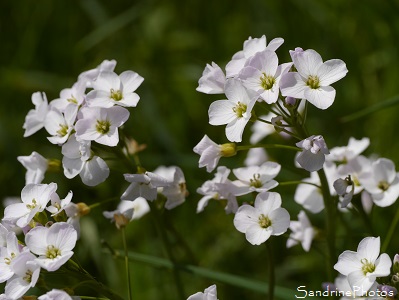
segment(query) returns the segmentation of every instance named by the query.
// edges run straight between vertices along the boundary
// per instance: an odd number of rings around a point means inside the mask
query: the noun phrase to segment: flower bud
[[[286,97],[284,102],[284,106],[288,108],[289,107],[294,107],[296,104],[296,99],[292,97],[288,96],[289,97]]]
[[[236,148],[236,144],[234,143],[227,143],[220,145],[220,152],[222,157],[230,157],[236,155],[237,151]]]
[[[47,170],[49,172],[54,172],[52,173],[60,172],[61,170],[61,161],[57,159],[48,159],[47,162],[48,165]]]
[[[86,204],[82,202],[78,203],[77,202],[78,214],[80,216],[84,216],[90,213],[90,207]]]
[[[380,291],[384,294],[389,296],[389,297],[397,295],[397,293],[398,293],[396,288],[388,285],[378,285],[377,288]]]

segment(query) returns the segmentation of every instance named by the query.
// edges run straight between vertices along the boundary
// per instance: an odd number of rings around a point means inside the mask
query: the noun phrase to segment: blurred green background
[[[211,1],[189,0],[148,1],[64,0],[21,0],[0,2],[0,88],[1,92],[0,111],[0,198],[19,195],[24,185],[24,169],[15,158],[36,151],[46,157],[62,158],[58,147],[47,142],[44,130],[24,140],[22,126],[26,113],[32,108],[31,93],[44,90],[49,100],[57,98],[61,89],[71,87],[81,72],[95,67],[105,59],[117,59],[116,73],[133,69],[146,79],[137,92],[142,97],[137,108],[131,110],[131,117],[127,126],[132,136],[149,147],[140,157],[147,170],[153,170],[159,165],[179,165],[185,173],[190,194],[185,204],[164,215],[188,242],[200,266],[263,281],[267,280],[267,259],[264,246],[252,247],[234,228],[231,215],[226,215],[219,203],[211,203],[204,213],[196,215],[195,208],[200,196],[194,191],[211,176],[203,169],[198,169],[198,156],[191,151],[205,133],[219,143],[226,142],[224,126],[214,127],[208,124],[208,106],[222,96],[199,94],[195,89],[206,63],[216,62],[222,69],[234,53],[242,49],[243,43],[248,37],[267,36],[268,42],[277,36],[286,40],[277,52],[281,63],[289,61],[288,50],[298,47],[316,49],[325,60],[339,58],[346,62],[349,72],[345,78],[333,86],[338,90],[334,105],[324,112],[311,107],[308,114],[310,133],[323,134],[329,147],[345,145],[350,137],[370,137],[372,142],[366,154],[376,153],[399,163],[398,107],[393,107],[349,123],[339,122],[342,117],[399,94],[399,1],[316,0],[248,1],[225,0]],[[82,263],[101,280],[124,295],[123,265],[108,256],[101,256],[99,240],[104,238],[115,248],[121,248],[121,238],[98,209],[92,213],[93,218],[85,218],[78,254]],[[284,246],[286,238],[276,239],[277,284],[294,289],[300,284],[318,289],[325,273],[322,255],[313,250],[308,256],[298,247],[287,251]],[[133,262],[132,277],[135,299],[177,299],[171,273]],[[44,182],[57,181],[61,198],[70,190],[74,190],[74,201],[92,203],[121,194],[128,185],[121,182],[123,170],[115,170],[107,182],[96,188],[82,186],[79,178],[67,181],[59,175],[49,173]],[[164,257],[164,252],[151,217],[147,216],[129,227],[130,247],[133,251]],[[218,283],[219,299],[263,299],[264,295]],[[182,273],[187,296],[208,287],[214,282],[192,275]],[[373,213],[378,235],[384,235],[397,206],[388,212],[376,209]],[[354,239],[339,242],[340,250],[355,249],[363,233],[362,226],[353,220]],[[292,201],[294,188],[281,189],[284,206],[290,209],[292,220],[301,208]],[[271,157],[292,167],[293,156],[270,152]],[[242,165],[243,155],[229,159],[222,159],[221,164],[237,167]],[[278,180],[302,178],[307,174],[282,173]],[[192,262],[178,248],[175,254],[184,262]],[[323,224],[322,215],[312,218],[316,224]],[[399,243],[395,240],[390,250],[398,249]],[[116,203],[102,208],[113,209]]]

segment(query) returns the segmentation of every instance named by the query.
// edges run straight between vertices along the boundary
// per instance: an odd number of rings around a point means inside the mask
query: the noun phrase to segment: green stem
[[[121,199],[119,198],[121,197],[114,197],[107,199],[93,204],[88,206],[90,207],[88,208],[92,209],[107,203],[110,202],[116,201]]]
[[[387,249],[392,238],[396,228],[399,221],[399,209],[397,209],[396,212],[393,222],[391,224],[386,237],[385,238],[384,242],[381,249],[381,252],[385,252]]]
[[[328,249],[327,269],[328,279],[331,283],[334,279],[333,272],[333,266],[336,262],[335,245],[335,237],[336,239],[335,232],[335,223],[336,205],[335,201],[331,197],[329,187],[326,175],[323,168],[317,172],[321,183],[321,187],[325,209],[326,216],[325,220],[326,232],[327,250]]]
[[[155,204],[149,202],[151,209],[151,215],[152,215],[163,244],[166,253],[168,258],[173,264],[173,275],[179,299],[186,300],[184,290],[176,260],[175,259],[169,239],[168,239],[164,224],[162,224],[162,219],[157,208]]]
[[[268,299],[270,300],[274,300],[274,289],[275,283],[274,264],[273,253],[272,248],[270,244],[271,241],[270,240],[266,242],[266,245],[268,258],[269,268],[268,266],[269,272],[269,276],[268,281],[269,279],[269,284]]]
[[[236,150],[239,151],[252,149],[250,148],[266,148],[264,149],[272,148],[285,149],[297,151],[302,151],[302,149],[297,147],[290,146],[278,144],[258,144],[254,145],[251,145],[237,146]]]
[[[314,186],[321,189],[321,186],[320,186],[316,184],[304,181],[288,181],[286,182],[279,182],[279,186],[292,185],[306,184]]]
[[[109,300],[109,298],[92,297],[88,296],[79,296],[80,299],[88,299],[103,300]]]
[[[123,243],[125,258],[125,267],[127,280],[128,290],[128,299],[130,300],[134,299],[132,297],[131,283],[129,266],[128,251],[126,239],[126,236],[125,227],[122,227],[121,230],[122,235]]]

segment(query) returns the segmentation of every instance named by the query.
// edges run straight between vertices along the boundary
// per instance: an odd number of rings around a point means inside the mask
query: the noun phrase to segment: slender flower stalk
[[[269,267],[268,265],[269,273],[269,279],[268,277],[269,282],[269,286],[268,299],[270,300],[274,300],[274,296],[275,280],[275,273],[273,253],[271,243],[271,241],[270,241],[266,244],[268,259]]]
[[[125,267],[127,280],[128,292],[128,299],[131,300],[133,299],[132,294],[131,282],[130,273],[129,262],[128,255],[128,251],[126,238],[126,234],[125,227],[121,227],[121,229],[123,244],[124,249]]]

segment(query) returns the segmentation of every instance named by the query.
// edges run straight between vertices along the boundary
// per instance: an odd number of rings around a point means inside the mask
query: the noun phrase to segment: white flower
[[[23,252],[11,262],[11,267],[14,272],[14,276],[8,280],[5,289],[5,295],[12,299],[17,299],[23,296],[30,288],[35,286],[39,277],[40,273],[40,266],[36,262],[36,257],[29,252]]]
[[[17,158],[18,160],[27,170],[25,177],[25,184],[29,184],[32,183],[37,184],[41,183],[44,178],[44,175],[48,167],[48,161],[43,156],[38,153],[34,151],[33,151],[30,156],[18,156]]]
[[[14,275],[14,271],[11,267],[12,261],[20,255],[20,253],[25,251],[18,245],[18,240],[14,232],[9,232],[6,237],[6,245],[0,248],[0,283],[4,282],[9,279]]]
[[[342,60],[336,59],[329,60],[323,63],[321,56],[315,51],[310,49],[302,52],[300,48],[295,51],[291,51],[291,57],[298,72],[291,72],[284,75],[281,80],[280,84],[282,95],[297,98],[305,99],[315,106],[320,109],[326,109],[332,105],[334,101],[336,92],[330,85],[344,77],[348,71],[345,64]]]
[[[51,196],[51,205],[46,208],[46,210],[50,212],[52,217],[58,214],[64,210],[66,206],[68,206],[72,199],[73,194],[72,191],[69,191],[69,192],[65,198],[61,200],[58,194],[57,193],[53,193]]]
[[[304,150],[297,156],[296,160],[302,168],[310,172],[317,171],[324,167],[323,166],[325,161],[325,155],[329,154],[329,151],[327,147],[323,137],[320,135],[317,136],[313,135],[295,144]]]
[[[77,121],[75,126],[76,132],[76,138],[89,141],[89,140],[93,140],[101,144],[109,146],[116,146],[119,141],[118,127],[122,126],[127,120],[130,114],[128,110],[122,107],[115,106],[115,107],[106,108],[98,107],[86,107],[81,109],[81,118]]]
[[[11,204],[5,208],[3,220],[13,222],[18,226],[22,228],[29,224],[29,223],[37,213],[43,211],[47,205],[50,200],[51,195],[57,190],[57,186],[54,182],[49,184],[29,184],[25,186],[21,192],[21,197],[22,203]]]
[[[216,285],[212,285],[204,290],[204,292],[199,292],[190,296],[189,297],[187,300],[218,300],[217,297],[217,289]]]
[[[46,227],[35,227],[26,234],[25,239],[26,244],[30,251],[40,256],[35,261],[43,268],[49,271],[54,271],[59,269],[62,265],[66,263],[73,254],[72,250],[75,246],[77,239],[77,232],[71,225],[64,222],[54,223],[50,228]]]
[[[270,41],[271,42],[267,45],[266,35],[264,35],[260,38],[254,38],[250,37],[245,41],[243,46],[243,50],[238,52],[233,55],[232,59],[226,66],[226,77],[232,77],[237,76],[244,67],[249,58],[250,58],[258,52],[266,50],[275,51],[283,44],[284,40],[281,38],[276,38]]]
[[[146,172],[145,174],[124,174],[125,180],[131,183],[125,192],[121,195],[121,200],[128,200],[135,199],[139,197],[142,197],[150,201],[157,199],[157,187],[164,187],[169,184],[168,180],[154,173],[150,172]]]
[[[268,160],[268,156],[266,150],[263,148],[250,148],[248,152],[245,160],[244,163],[245,166],[255,166],[260,165],[264,163]]]
[[[316,233],[315,229],[312,226],[305,212],[301,210],[298,215],[298,221],[291,221],[289,227],[292,232],[289,237],[287,241],[287,248],[289,248],[300,243],[305,251],[308,252],[310,249],[312,241]]]
[[[81,105],[85,99],[86,81],[84,80],[78,80],[72,87],[72,88],[63,89],[60,93],[60,98],[52,100],[51,103],[51,108],[55,108],[61,112],[65,112],[65,111],[68,106],[72,106],[76,108]]]
[[[52,108],[48,113],[46,117],[44,125],[47,132],[51,135],[48,139],[51,143],[61,145],[65,143],[72,132],[74,123],[76,119],[77,113],[77,106],[67,106],[64,113],[61,113],[57,108]]]
[[[73,178],[79,174],[83,183],[89,186],[95,186],[103,182],[108,178],[110,171],[105,161],[101,158],[92,154],[90,141],[77,141],[74,133],[62,147],[62,153],[64,156],[62,162],[64,170],[64,175],[69,179]]]
[[[267,103],[270,104],[274,103],[278,100],[279,92],[279,83],[282,76],[288,72],[292,65],[292,63],[286,63],[278,66],[278,58],[275,52],[269,50],[265,50],[257,53],[249,59],[245,66],[238,75],[238,78],[242,80],[245,87],[258,93],[261,98]]]
[[[195,89],[199,92],[207,94],[224,94],[224,88],[226,79],[225,75],[220,67],[216,63],[212,62],[212,65],[207,64],[203,72],[202,76],[199,80],[199,86]]]
[[[44,127],[44,122],[46,118],[48,111],[48,103],[47,98],[45,93],[36,92],[32,94],[32,102],[35,106],[35,109],[30,110],[27,115],[24,122],[23,127],[25,129],[24,136],[25,138],[35,133]]]
[[[234,218],[234,225],[238,231],[245,233],[247,241],[254,245],[259,245],[267,240],[272,235],[280,235],[286,232],[290,224],[290,217],[288,211],[281,207],[281,198],[280,194],[271,192],[264,192],[257,195],[255,202],[254,207],[246,204],[238,208]]]
[[[347,146],[337,147],[330,149],[330,153],[326,158],[327,161],[333,161],[337,162],[344,163],[344,164],[353,159],[357,157],[369,146],[370,142],[369,138],[363,138],[360,140],[356,140],[355,138],[351,137],[349,141]]]
[[[38,300],[64,300],[81,299],[78,297],[73,297],[69,296],[69,294],[62,290],[54,289],[39,297],[38,296]]]
[[[140,99],[137,93],[134,92],[141,84],[145,79],[135,72],[131,71],[125,71],[118,76],[116,73],[104,71],[100,73],[96,80],[92,82],[94,90],[89,92],[86,97],[86,102],[89,107],[101,107],[108,108],[117,105],[128,107],[135,107]]]
[[[343,275],[348,276],[348,282],[351,287],[361,287],[363,291],[368,291],[375,282],[377,277],[384,277],[389,275],[392,263],[388,255],[384,253],[379,256],[380,248],[380,238],[366,237],[358,244],[357,252],[345,250],[339,257],[338,262],[334,265],[334,269],[341,273]]]
[[[376,161],[372,163],[371,169],[369,172],[365,172],[359,175],[359,179],[360,183],[364,186],[365,190],[370,193],[374,202],[377,206],[384,207],[392,205],[396,201],[399,196],[399,176],[396,172],[394,163],[390,160],[385,158],[381,158]]]
[[[200,155],[199,166],[200,168],[206,166],[207,172],[212,172],[216,167],[221,157],[227,157],[232,156],[236,154],[236,149],[234,143],[229,143],[221,145],[217,144],[213,141],[206,135],[205,135],[198,144],[194,147],[193,151]]]
[[[241,142],[244,129],[251,117],[251,111],[257,99],[257,94],[254,92],[246,89],[239,80],[234,79],[230,79],[226,81],[225,92],[228,100],[219,100],[214,102],[210,105],[208,113],[209,115],[209,123],[212,125],[222,125],[227,124],[226,131],[226,136],[229,141],[234,142]]]
[[[104,211],[103,214],[106,218],[111,219],[111,221],[115,221],[117,227],[121,225],[121,221],[125,226],[129,222],[133,220],[138,219],[149,212],[150,208],[146,199],[139,197],[133,201],[127,200],[122,200],[118,205],[117,209],[114,211]]]
[[[104,71],[109,72],[113,72],[115,67],[117,63],[115,60],[104,60],[102,63],[95,68],[81,73],[78,78],[79,81],[83,81],[86,82],[87,87],[92,87],[92,82],[96,80],[99,74]]]
[[[264,192],[269,190],[277,186],[278,182],[272,179],[277,176],[280,171],[281,167],[278,163],[272,162],[266,162],[259,166],[253,166],[238,168],[233,170],[234,175],[239,179],[232,182],[235,186],[233,193],[236,196],[244,195],[255,191],[258,192]]]
[[[313,185],[308,184],[304,183],[298,185],[295,192],[294,197],[295,202],[301,205],[306,209],[313,213],[318,213],[324,209],[324,204],[323,197],[321,193],[321,189]],[[316,173],[311,173],[311,177],[301,181],[315,184],[320,185],[320,181]]]

